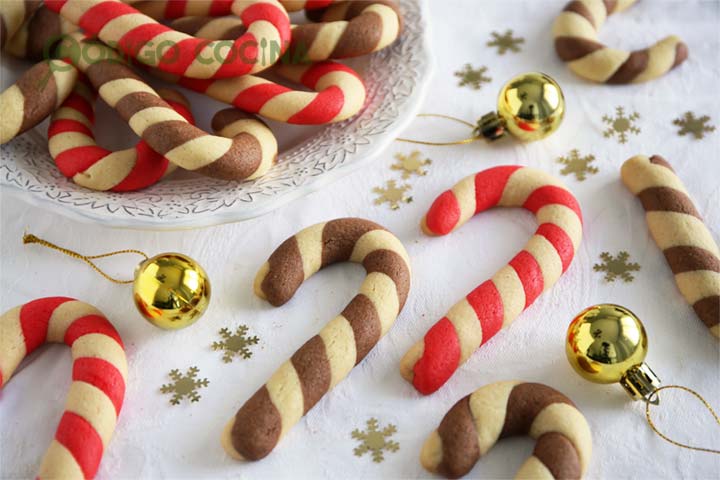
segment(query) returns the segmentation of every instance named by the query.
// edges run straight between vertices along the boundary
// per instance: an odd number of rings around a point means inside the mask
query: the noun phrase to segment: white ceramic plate
[[[91,191],[77,185],[60,174],[47,151],[46,123],[0,147],[0,186],[34,205],[78,219],[115,227],[154,229],[192,228],[242,220],[261,215],[315,190],[369,162],[390,143],[415,115],[423,100],[431,68],[424,0],[399,0],[405,27],[401,39],[390,47],[351,65],[361,72],[368,88],[368,100],[364,109],[350,120],[320,128],[298,127],[269,122],[278,136],[281,152],[278,164],[260,180],[237,183],[178,173],[143,191],[122,193]],[[118,133],[112,131],[103,135],[102,130],[117,130],[117,117],[113,120],[115,128],[103,128],[99,115],[98,141],[108,148],[125,147],[129,144],[116,146]],[[3,59],[4,85],[27,66]],[[223,105],[194,94],[188,94],[195,112],[197,103],[203,103],[203,109],[215,111]]]

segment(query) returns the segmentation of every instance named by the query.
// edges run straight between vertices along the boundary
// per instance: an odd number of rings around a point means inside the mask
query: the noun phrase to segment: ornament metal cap
[[[655,404],[659,404],[659,398],[655,393],[661,382],[649,366],[644,362],[648,349],[647,335],[642,323],[635,314],[625,307],[613,304],[599,304],[586,308],[573,319],[568,328],[566,342],[566,354],[569,362],[578,374],[591,382],[604,384],[620,383],[634,400],[643,400]]]

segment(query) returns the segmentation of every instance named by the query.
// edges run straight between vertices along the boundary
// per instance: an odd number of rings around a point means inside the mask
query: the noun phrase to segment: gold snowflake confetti
[[[485,75],[487,71],[487,67],[484,66],[474,69],[471,64],[465,64],[462,70],[457,71],[453,74],[462,80],[457,84],[462,87],[467,86],[476,90],[481,88],[483,83],[487,83],[492,81],[492,79]]]
[[[565,166],[560,173],[563,175],[567,175],[574,174],[578,181],[584,181],[588,174],[595,174],[599,172],[598,168],[590,165],[596,158],[592,155],[587,155],[581,158],[579,151],[573,148],[567,156],[559,157],[556,162]]]
[[[228,328],[223,328],[218,332],[223,340],[214,342],[210,347],[214,350],[220,350],[224,352],[223,358],[223,362],[228,363],[232,362],[233,357],[238,356],[244,359],[249,359],[252,355],[252,351],[247,347],[258,344],[259,339],[257,336],[247,337],[248,327],[245,325],[239,325],[233,334]]]
[[[362,443],[354,449],[354,454],[359,457],[363,456],[367,452],[372,452],[371,454],[374,462],[379,463],[384,460],[383,451],[396,452],[399,450],[400,444],[390,439],[397,430],[395,426],[391,424],[387,425],[384,429],[379,430],[379,423],[377,419],[371,418],[366,422],[367,428],[365,432],[358,429],[353,430],[351,434],[352,438]]]
[[[520,48],[519,45],[524,43],[524,39],[520,37],[514,38],[512,29],[509,29],[502,35],[497,32],[490,32],[493,38],[485,44],[489,47],[498,47],[498,55],[503,55],[509,50],[513,52],[520,52]]]
[[[640,128],[635,125],[635,121],[640,118],[639,114],[635,112],[626,117],[626,115],[623,107],[619,106],[616,109],[616,117],[611,117],[605,114],[602,118],[603,122],[610,126],[603,132],[604,138],[610,138],[616,135],[620,144],[625,144],[628,140],[628,134],[632,133],[636,135],[640,133]]]
[[[169,372],[169,376],[173,381],[173,383],[161,385],[161,393],[174,393],[169,402],[173,405],[178,405],[183,398],[187,398],[192,402],[197,402],[201,397],[197,392],[200,388],[207,387],[210,382],[206,379],[198,379],[196,375],[200,372],[197,367],[190,367],[183,376],[178,369],[174,369]]]
[[[708,124],[710,117],[705,115],[696,119],[693,112],[687,111],[683,117],[674,119],[673,124],[682,128],[678,132],[678,136],[683,136],[689,133],[693,135],[695,139],[702,139],[705,133],[709,133],[715,131],[715,126]]]
[[[395,155],[396,163],[390,166],[391,170],[395,170],[402,171],[402,179],[408,179],[413,174],[420,176],[425,176],[428,172],[422,168],[431,164],[431,160],[427,158],[423,159],[421,153],[418,151],[414,151],[407,155],[399,153]]]
[[[625,251],[620,251],[615,257],[606,252],[602,252],[600,256],[603,263],[594,265],[593,268],[595,272],[606,272],[604,279],[608,282],[614,282],[619,276],[625,283],[630,282],[635,278],[630,272],[640,270],[640,265],[636,263],[632,263],[628,262],[629,258],[629,253]]]
[[[395,180],[390,180],[386,182],[386,187],[377,187],[373,188],[373,192],[379,195],[379,198],[375,199],[374,204],[379,205],[384,203],[388,203],[391,209],[395,210],[399,209],[401,203],[408,203],[412,202],[412,197],[409,197],[405,194],[411,189],[410,185],[406,185],[398,186]]]

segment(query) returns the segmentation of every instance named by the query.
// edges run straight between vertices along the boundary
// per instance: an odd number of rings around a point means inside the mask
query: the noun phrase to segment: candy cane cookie
[[[392,325],[404,305],[410,286],[410,269],[408,256],[402,243],[391,233],[379,225],[360,218],[343,218],[312,226],[289,238],[278,247],[258,272],[254,285],[256,294],[276,307],[290,299],[303,281],[327,265],[344,261],[362,264],[367,273],[359,292],[338,316],[329,322],[319,333],[300,347],[242,407],[227,425],[222,435],[222,444],[229,454],[237,459],[258,460],[268,455],[279,441],[321,398],[350,373],[353,367],[363,359]]]
[[[292,27],[292,40],[287,54],[291,59],[301,58],[312,61],[348,58],[369,54],[380,50],[392,44],[402,33],[402,16],[396,4],[389,0],[358,0],[333,3],[326,9],[313,11],[308,16],[317,23],[302,24]]]
[[[578,202],[556,177],[539,170],[517,166],[501,166],[488,169],[467,177],[437,198],[422,221],[422,228],[428,235],[445,235],[458,228],[475,214],[496,206],[507,207],[522,207],[534,213],[539,226],[535,233],[519,253],[505,266],[452,307],[443,318],[428,330],[423,339],[414,345],[401,360],[400,370],[403,377],[414,385],[420,393],[429,394],[440,388],[477,348],[486,343],[501,329],[513,322],[539,295],[553,286],[569,266],[580,244],[582,235],[582,216]]]
[[[536,440],[532,456],[525,461],[514,478],[561,479],[581,479],[587,470],[592,452],[592,439],[589,426],[585,418],[569,398],[552,388],[542,384],[513,381],[505,381],[486,385],[458,401],[445,415],[437,430],[433,431],[422,448],[420,460],[424,468],[431,472],[440,474],[448,478],[458,478],[468,473],[480,458],[486,454],[500,439],[521,435],[528,435]]]
[[[25,22],[6,44],[4,51],[18,58],[38,61],[44,59],[50,58],[54,47],[63,35],[77,31],[78,27],[57,14],[44,7],[40,7],[27,22]]]
[[[71,22],[80,26],[89,35],[96,35],[105,43],[142,63],[176,75],[200,79],[233,77],[263,70],[275,63],[284,52],[290,40],[290,25],[287,13],[277,0],[234,0],[230,6],[232,11],[247,27],[247,32],[233,41],[208,41],[177,32],[118,0],[46,0],[45,5],[50,9],[61,14]]]
[[[361,110],[366,101],[366,89],[363,81],[353,69],[337,62],[329,61],[306,65],[276,65],[271,71],[295,83],[300,83],[316,92],[310,92],[292,89],[260,77],[248,75],[231,79],[209,80],[196,80],[153,73],[165,80],[207,95],[219,101],[227,103],[247,112],[254,113],[273,120],[292,124],[315,125],[338,122],[351,117]]]
[[[140,141],[135,147],[117,151],[111,151],[98,146],[93,135],[95,93],[85,78],[81,78],[77,83],[72,93],[52,116],[48,132],[48,141],[49,151],[60,171],[78,184],[89,189],[104,191],[108,190],[117,192],[138,190],[154,184],[174,169],[174,165],[161,155],[152,150],[145,141]],[[157,92],[170,106],[193,125],[194,121],[187,99],[178,92],[162,89]]]
[[[41,0],[4,0],[0,2],[0,50],[4,47],[6,43],[21,27],[33,14],[41,4]]]
[[[598,32],[608,16],[624,10],[633,4],[637,0],[574,0],[567,4],[553,25],[553,35],[556,53],[576,75],[598,83],[620,84],[645,82],[660,77],[685,61],[688,55],[688,46],[675,36],[668,36],[648,48],[631,52],[607,47],[598,41]]]
[[[650,233],[661,250],[674,275],[675,281],[682,295],[714,337],[720,337],[720,250],[712,235],[703,221],[683,183],[666,160],[660,156],[655,155],[649,158],[645,156],[634,156],[623,164],[621,171],[622,180],[628,189],[639,198],[646,213],[646,219]]]
[[[35,300],[5,312],[0,318],[0,389],[6,384],[21,361],[44,343],[64,343],[70,347],[73,360],[71,385],[66,399],[65,408],[54,437],[41,462],[37,478],[93,478],[114,431],[124,398],[127,375],[127,366],[123,343],[115,328],[95,307],[71,298],[59,297],[48,297]]]
[[[85,40],[80,33],[67,35],[58,48],[62,57],[71,57],[79,69],[85,73],[100,96],[109,106],[115,109],[137,135],[141,137],[154,150],[181,168],[216,178],[235,181],[254,178],[263,175],[272,165],[275,156],[267,152],[277,152],[277,144],[273,135],[267,129],[257,129],[253,131],[242,131],[232,138],[209,134],[192,125],[166,102],[130,68],[118,59],[117,52],[102,44]],[[77,55],[77,49],[85,50],[85,54]]]
[[[71,65],[61,60],[49,60],[38,63],[25,72],[14,84],[0,94],[0,144],[4,144],[40,123],[64,102],[72,90],[78,76],[78,70]]]

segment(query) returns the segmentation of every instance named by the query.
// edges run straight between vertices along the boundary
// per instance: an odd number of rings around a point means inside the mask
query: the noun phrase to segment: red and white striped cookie
[[[571,400],[561,393],[543,384],[514,381],[505,381],[484,386],[457,402],[446,414],[438,427],[425,442],[421,452],[421,463],[428,471],[441,474],[449,478],[458,478],[468,473],[479,459],[486,454],[500,439],[520,435],[528,435],[537,441],[532,455],[523,464],[514,478],[555,479],[580,479],[585,473],[589,464],[592,448],[592,436],[587,421]]]
[[[48,131],[48,141],[49,151],[60,171],[81,186],[94,190],[123,192],[143,189],[155,183],[174,170],[174,165],[161,155],[152,150],[145,141],[140,141],[135,147],[117,151],[111,151],[98,146],[95,140],[93,131],[96,94],[84,76],[77,83],[72,93],[53,115]],[[179,92],[161,89],[157,92],[169,105],[189,122],[195,124],[187,99]]]
[[[564,8],[553,24],[553,35],[556,53],[576,75],[595,82],[614,84],[639,83],[652,80],[665,74],[685,61],[688,55],[688,46],[675,35],[666,37],[648,48],[631,52],[607,47],[598,41],[598,32],[609,15],[622,11],[631,6],[637,0],[572,0]]]
[[[62,104],[71,92],[78,76],[78,70],[71,65],[61,60],[49,60],[38,63],[25,72],[14,84],[0,94],[0,144],[4,144],[40,123]]]
[[[4,0],[0,2],[0,49],[4,48],[7,42],[19,31],[21,27],[33,14],[41,4],[40,0]]]
[[[41,6],[21,27],[9,40],[5,46],[4,51],[16,57],[38,61],[52,57],[53,48],[64,34],[71,33],[77,31],[78,27],[57,14]]]
[[[236,181],[259,177],[269,169],[277,151],[277,144],[271,132],[264,126],[253,131],[243,131],[231,138],[209,134],[192,125],[166,102],[130,68],[118,58],[117,52],[102,44],[85,40],[81,34],[75,33],[65,37],[58,48],[61,56],[71,58],[82,72],[86,74],[102,99],[118,112],[136,134],[146,141],[151,148],[181,168],[217,178]],[[73,54],[79,49],[87,53],[81,55]]]
[[[132,7],[117,0],[46,0],[45,5],[85,30],[87,34],[99,37],[104,43],[114,46],[123,54],[131,57],[142,63],[176,75],[201,79],[234,77],[263,70],[275,63],[287,48],[290,38],[290,25],[287,13],[277,0],[234,0],[230,6],[233,14],[240,18],[247,27],[247,32],[233,41],[208,41],[189,36],[161,24]]]
[[[127,378],[127,366],[123,343],[113,325],[93,306],[71,298],[59,297],[49,297],[35,300],[5,312],[0,318],[0,388],[4,387],[21,361],[44,343],[64,343],[71,347],[73,361],[72,378],[63,413],[53,440],[40,465],[38,478],[93,478],[97,472],[103,453],[107,448],[116,425],[124,397]]]
[[[539,227],[520,253],[490,279],[484,282],[451,308],[401,360],[401,375],[425,395],[438,390],[474,351],[517,318],[541,293],[552,287],[569,266],[580,244],[582,235],[582,216],[578,202],[557,178],[540,170],[517,166],[501,166],[488,169],[465,178],[435,200],[422,222],[422,229],[429,235],[445,235],[458,228],[474,215],[493,207],[522,207],[535,214]]]
[[[280,440],[320,399],[349,374],[353,367],[362,360],[390,328],[404,306],[410,286],[410,265],[406,249],[393,234],[375,223],[360,218],[343,218],[309,227],[283,242],[273,253],[257,274],[254,287],[257,295],[278,307],[288,301],[306,278],[330,264],[347,261],[362,264],[367,273],[359,292],[338,316],[295,352],[252,397],[247,400],[222,433],[222,444],[229,454],[237,459],[258,460],[269,454]]]
[[[339,63],[329,61],[310,65],[278,65],[272,70],[283,77],[317,91],[315,92],[294,90],[257,76],[248,75],[236,78],[210,81],[163,77],[169,81],[175,81],[182,86],[207,95],[215,99],[235,106],[245,111],[258,114],[270,119],[293,124],[316,125],[342,121],[354,115],[363,108],[366,98],[366,89],[362,80],[354,70]]]

